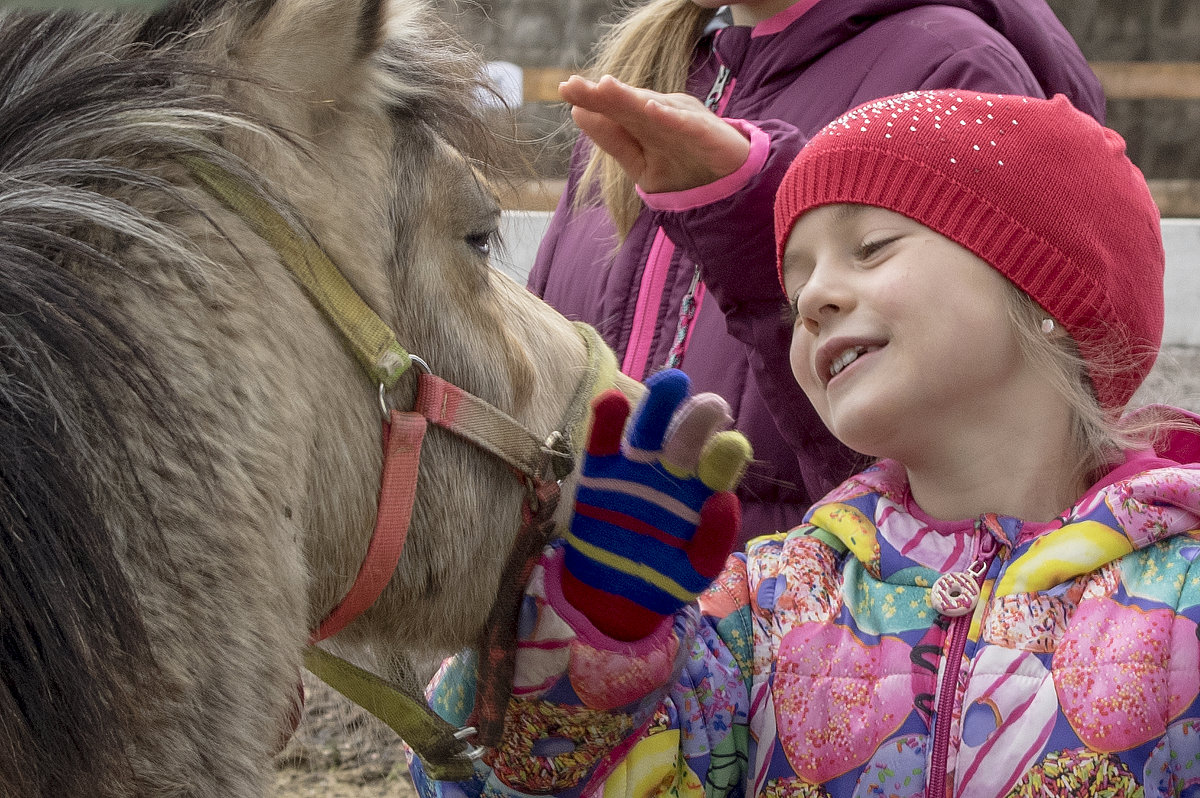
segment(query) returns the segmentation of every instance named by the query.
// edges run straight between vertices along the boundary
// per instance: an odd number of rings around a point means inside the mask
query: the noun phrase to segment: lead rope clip
[[[463,752],[462,756],[472,761],[480,761],[486,752],[485,748],[468,742],[468,748]],[[454,739],[466,742],[468,738],[475,736],[478,733],[476,727],[470,726],[461,728],[453,734]]]

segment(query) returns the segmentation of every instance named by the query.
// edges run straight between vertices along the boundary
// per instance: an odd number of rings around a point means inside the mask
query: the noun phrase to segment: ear
[[[271,86],[298,93],[308,101],[323,102],[341,96],[349,81],[361,80],[365,60],[383,44],[388,13],[397,16],[418,14],[426,0],[177,0],[148,18],[137,38],[156,48],[176,46],[223,54],[232,61],[235,70]]]
[[[388,0],[261,0],[244,8],[252,18],[233,23],[234,29],[244,32],[230,43],[229,51],[232,58],[245,73],[262,79],[266,84],[297,92],[311,101],[326,102],[346,95],[348,86],[363,80],[362,70],[366,61],[382,44],[384,37],[384,16]]]

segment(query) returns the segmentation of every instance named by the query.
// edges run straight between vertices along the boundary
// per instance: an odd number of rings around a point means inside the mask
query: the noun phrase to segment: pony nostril
[[[533,756],[551,758],[571,753],[575,750],[576,746],[572,740],[560,737],[548,737],[534,741],[531,752]]]

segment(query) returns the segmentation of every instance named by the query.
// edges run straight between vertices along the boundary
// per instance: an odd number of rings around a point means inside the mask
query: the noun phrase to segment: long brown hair
[[[593,78],[609,74],[630,85],[665,93],[681,92],[685,90],[694,50],[707,23],[713,16],[714,10],[700,7],[690,0],[650,0],[642,5],[631,8],[630,12],[609,27],[599,40],[588,73]],[[622,239],[628,233],[642,206],[633,182],[612,157],[597,148],[593,148],[581,179],[581,186],[575,197],[575,207],[580,207],[597,194],[613,218],[618,234]]]

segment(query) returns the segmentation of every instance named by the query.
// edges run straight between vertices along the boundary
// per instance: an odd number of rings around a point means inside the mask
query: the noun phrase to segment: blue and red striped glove
[[[697,597],[719,573],[736,540],[740,524],[740,508],[733,491],[752,453],[749,443],[742,434],[728,429],[733,423],[726,402],[712,393],[688,397],[690,381],[682,372],[672,369],[657,373],[646,382],[648,392],[626,428],[631,405],[619,391],[610,390],[593,401],[593,421],[575,500],[575,512],[566,539],[562,585],[565,598],[604,634],[628,642],[646,637],[666,618]]]

